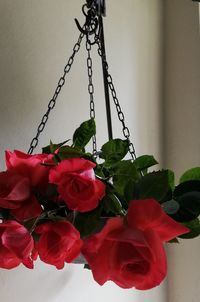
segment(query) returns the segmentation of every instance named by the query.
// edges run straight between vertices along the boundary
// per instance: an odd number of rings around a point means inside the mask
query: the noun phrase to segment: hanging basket
[[[160,284],[167,274],[166,256],[163,245],[167,242],[178,242],[179,238],[194,238],[200,234],[200,225],[198,217],[200,213],[200,167],[193,168],[185,172],[180,179],[179,183],[175,186],[175,177],[173,172],[169,170],[153,170],[158,163],[152,155],[144,155],[137,157],[130,136],[107,63],[104,40],[102,15],[105,15],[105,1],[88,1],[83,7],[83,12],[86,17],[85,24],[81,27],[76,19],[76,24],[81,32],[78,41],[59,81],[58,85],[39,126],[36,135],[31,143],[28,153],[17,151],[6,151],[6,162],[7,170],[0,173],[0,268],[12,269],[22,263],[30,269],[34,267],[34,262],[39,256],[42,261],[59,269],[63,268],[66,263],[84,263],[86,268],[91,269],[95,280],[102,285],[110,279],[122,288],[136,288],[142,290],[150,289]],[[84,37],[86,41],[87,61],[89,83],[88,88],[90,100],[90,119],[82,123],[75,131],[72,137],[61,143],[50,142],[39,154],[32,154],[38,144],[39,136],[43,131],[73,63],[75,55],[79,50]],[[93,71],[91,48],[96,46],[102,61],[104,81],[109,140],[101,148],[97,150],[94,99],[94,88],[92,79]],[[110,94],[113,99],[123,131],[124,139],[117,138],[113,139],[110,109]],[[92,140],[93,152],[87,152],[87,146]]]

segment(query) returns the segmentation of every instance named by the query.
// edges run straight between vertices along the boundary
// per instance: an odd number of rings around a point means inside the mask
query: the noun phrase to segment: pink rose
[[[21,225],[15,221],[7,221],[0,224],[0,267],[6,269],[11,269],[16,267],[22,263],[29,268],[33,268],[33,262],[31,256],[34,247],[34,243],[32,238],[28,231]]]
[[[40,259],[44,262],[56,266],[57,269],[61,269],[64,267],[64,263],[66,262],[70,263],[80,254],[80,250],[82,245],[82,241],[80,238],[80,234],[70,222],[66,221],[60,221],[58,222],[49,222],[42,224],[35,229],[35,233],[41,234],[39,241],[36,244],[36,248],[38,252]]]
[[[91,161],[80,158],[74,158],[61,161],[57,166],[51,169],[49,177],[50,183],[55,183],[58,187],[58,191],[60,195],[63,200],[71,210],[76,210],[80,212],[85,212],[90,211],[98,206],[100,200],[104,197],[105,193],[105,184],[96,178],[93,170],[96,165]]]
[[[7,169],[9,170],[16,171],[14,172],[28,178],[29,178],[31,186],[34,187],[40,187],[46,185],[48,182],[49,167],[47,166],[42,165],[42,164],[47,163],[52,163],[52,159],[53,155],[51,154],[40,154],[30,155],[17,150],[13,151],[15,152],[7,151],[6,152],[6,161]]]
[[[37,216],[41,213],[42,209],[40,205],[34,196],[31,192],[30,182],[29,178],[16,174],[12,171],[0,172],[0,208],[11,209],[11,214],[15,216],[17,220],[21,221],[26,219],[30,219]]]
[[[140,290],[145,290],[150,289],[160,284],[166,275],[167,269],[166,255],[164,250],[163,243],[189,231],[189,229],[175,221],[165,214],[160,205],[157,201],[151,199],[147,200],[139,200],[131,201],[130,204],[126,221],[121,217],[110,218],[103,229],[98,233],[85,240],[82,251],[92,271],[94,279],[102,286],[106,281],[111,280],[119,286],[123,288],[130,288],[134,287]]]

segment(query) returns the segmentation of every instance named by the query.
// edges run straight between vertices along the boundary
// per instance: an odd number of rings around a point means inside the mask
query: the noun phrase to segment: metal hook
[[[75,22],[80,32],[85,35],[89,35],[96,34],[99,25],[98,18],[98,6],[100,3],[100,1],[98,0],[86,0],[88,4],[84,4],[82,8],[82,11],[86,19],[85,23],[82,27],[79,22],[75,17]],[[86,10],[87,8],[87,12]]]
[[[75,22],[80,32],[84,34],[85,35],[90,35],[95,34],[98,28],[98,21],[97,19],[93,19],[90,23],[87,21],[85,23],[81,28],[81,26],[78,20],[75,17]]]

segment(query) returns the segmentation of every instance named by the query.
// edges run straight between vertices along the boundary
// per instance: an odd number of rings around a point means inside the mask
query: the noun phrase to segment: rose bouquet
[[[174,172],[167,170],[149,171],[157,162],[153,156],[145,155],[132,160],[124,159],[130,149],[128,140],[114,139],[104,144],[98,154],[92,154],[85,151],[86,145],[95,134],[95,123],[92,119],[83,123],[74,133],[72,143],[68,141],[58,144],[51,143],[43,149],[42,154],[31,155],[18,151],[6,151],[6,171],[0,173],[0,268],[11,269],[22,263],[28,268],[32,269],[38,256],[43,262],[54,266],[58,269],[62,269],[66,262],[71,263],[82,254],[85,260],[85,267],[92,270],[94,279],[101,285],[110,280],[123,288],[136,288],[142,290],[150,289],[160,284],[167,274],[167,265],[164,242],[178,242],[177,237],[186,238],[192,238],[200,235],[200,224],[198,218],[200,211],[200,168],[193,168],[183,174],[178,185],[174,185]]]

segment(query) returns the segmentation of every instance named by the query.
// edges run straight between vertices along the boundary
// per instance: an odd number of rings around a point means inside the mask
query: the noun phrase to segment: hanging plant
[[[194,168],[184,173],[178,185],[174,185],[174,173],[168,170],[148,171],[158,163],[153,156],[144,155],[133,160],[124,159],[129,149],[128,140],[114,139],[103,145],[99,153],[100,161],[92,154],[86,151],[86,145],[95,134],[95,123],[93,118],[82,124],[74,133],[72,143],[66,142],[59,144],[52,143],[43,149],[42,154],[29,155],[20,151],[6,151],[6,162],[7,170],[0,173],[0,214],[2,221],[0,225],[0,268],[12,269],[22,263],[29,268],[33,268],[33,263],[39,256],[42,261],[59,269],[64,267],[65,262],[70,263],[82,254],[86,260],[86,267],[91,269],[95,280],[101,285],[110,279],[122,288],[135,288],[143,290],[152,288],[160,284],[165,277],[167,272],[166,255],[163,247],[165,242],[178,241],[177,237],[186,238],[194,238],[200,234],[200,223],[198,217],[200,213],[200,167]]]
[[[178,242],[180,238],[193,238],[200,235],[200,167],[193,168],[185,172],[181,177],[179,183],[175,185],[175,177],[173,172],[169,170],[153,170],[158,163],[152,155],[144,155],[136,158],[134,146],[130,141],[130,133],[125,123],[124,115],[118,100],[111,75],[108,70],[104,45],[102,15],[105,15],[105,1],[87,0],[87,4],[83,5],[83,11],[86,17],[86,23],[81,27],[76,19],[76,24],[81,32],[78,41],[59,81],[57,87],[39,126],[36,135],[32,141],[28,153],[17,150],[13,151],[6,151],[5,161],[7,169],[0,174],[0,268],[11,269],[23,263],[28,269],[33,269],[34,263],[38,257],[44,262],[61,270],[66,263],[79,262],[85,263],[85,268],[91,269],[94,279],[101,285],[110,280],[123,288],[136,288],[142,290],[149,289],[159,285],[164,279],[167,273],[167,262],[164,247],[165,242]],[[47,146],[43,148],[41,154],[32,154],[38,143],[39,136],[44,129],[57,98],[65,82],[66,76],[70,70],[76,53],[79,51],[84,35],[86,38],[87,62],[89,83],[88,88],[90,99],[90,119],[81,124],[79,128],[74,132],[72,139],[56,144],[52,142]],[[92,78],[93,71],[92,66],[91,49],[92,45],[97,45],[98,52],[102,60],[105,88],[106,103],[108,122],[109,141],[102,146],[97,152],[94,99],[94,88]],[[125,140],[112,138],[112,128],[110,115],[109,90],[112,95],[123,130]],[[87,144],[92,140],[93,152],[87,152]],[[126,159],[129,152],[131,159]]]

